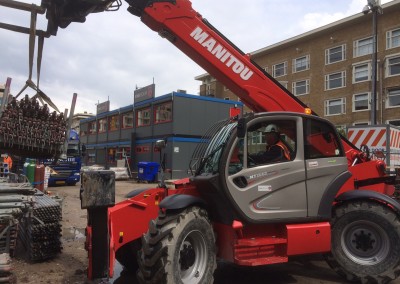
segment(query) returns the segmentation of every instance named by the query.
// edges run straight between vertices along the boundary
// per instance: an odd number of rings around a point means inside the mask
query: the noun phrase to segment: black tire
[[[139,238],[138,240],[128,243],[121,247],[116,253],[116,258],[119,263],[127,270],[131,272],[136,273],[137,269],[139,268],[137,260],[137,254],[138,252],[141,248],[141,242]]]
[[[161,211],[157,219],[150,222],[149,231],[142,238],[142,249],[138,256],[139,268],[138,275],[138,280],[142,283],[185,284],[209,284],[213,283],[213,275],[216,268],[216,258],[215,239],[213,229],[208,218],[207,212],[203,209],[198,207],[189,207],[182,212],[164,213]]]
[[[340,275],[349,281],[367,283],[387,283],[396,278],[400,273],[400,223],[399,218],[388,206],[372,201],[367,201],[354,201],[338,206],[334,211],[332,222],[332,244],[331,253],[326,255],[326,259],[329,265]]]

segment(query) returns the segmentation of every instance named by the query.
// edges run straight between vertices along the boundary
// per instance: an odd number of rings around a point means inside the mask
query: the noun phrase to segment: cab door
[[[303,147],[298,146],[303,144],[297,142],[303,140],[303,129],[302,118],[298,116],[283,116],[259,117],[248,123],[246,137],[242,140],[237,137],[236,146],[232,148],[229,158],[231,162],[227,163],[226,172],[226,183],[228,193],[236,206],[245,218],[255,221],[275,222],[284,219],[298,219],[307,217],[307,200],[306,173],[304,162]],[[291,151],[290,160],[285,160],[261,163],[255,162],[254,156],[266,150],[266,144],[261,130],[272,123],[279,127],[281,141],[286,144]],[[235,165],[239,159],[243,163],[239,166]],[[238,154],[243,157],[238,159]]]
[[[348,169],[348,163],[339,137],[333,125],[324,120],[313,118],[304,118],[304,129],[305,137],[304,141],[305,157],[306,177],[307,197],[309,206],[308,211],[309,217],[322,218],[329,218],[320,212],[330,212],[330,209],[324,210],[323,206],[330,207],[334,197],[340,189],[341,183],[335,182],[341,174],[346,173]]]

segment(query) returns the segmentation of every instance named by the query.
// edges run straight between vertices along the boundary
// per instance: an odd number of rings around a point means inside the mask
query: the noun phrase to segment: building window
[[[90,122],[89,125],[89,134],[95,134],[97,131],[97,125],[96,121],[92,121],[94,122]]]
[[[369,81],[371,77],[371,74],[370,69],[371,71],[370,65],[372,64],[368,63],[362,63],[364,64],[354,65],[353,68],[353,83],[356,83],[365,81]]]
[[[282,62],[284,63],[278,63],[280,64],[273,65],[273,77],[278,77],[283,76],[287,74],[287,62]]]
[[[254,145],[265,144],[265,134],[262,132],[249,132],[249,143],[250,145]]]
[[[347,126],[345,125],[335,125],[335,127],[339,134],[346,135],[347,130]]]
[[[286,81],[279,81],[280,84],[287,89],[288,87],[288,82]]]
[[[388,58],[386,62],[387,62],[387,67],[386,69],[387,73],[387,77],[392,76],[399,75],[400,73],[400,56],[395,57],[389,58]]]
[[[268,66],[264,67],[263,66],[263,70],[268,73]]]
[[[372,37],[368,37],[368,38],[361,39],[356,41],[354,41],[354,57],[358,57],[370,54],[372,54],[373,48],[373,39]]]
[[[400,120],[389,120],[388,119],[387,124],[395,125],[394,126],[400,127]]]
[[[310,68],[310,57],[309,55],[294,59],[293,60],[293,73],[302,71],[307,70]]]
[[[150,125],[150,108],[145,108],[147,109],[142,109],[137,111],[137,120],[136,118],[137,125],[138,127],[142,126],[146,126]]]
[[[297,95],[302,95],[309,94],[309,80],[303,80],[301,81],[293,82],[292,85],[293,94],[299,96]]]
[[[109,131],[115,131],[119,129],[119,115],[116,115],[109,117]]]
[[[101,133],[106,132],[107,130],[107,118],[102,118],[104,119],[100,119],[98,122],[99,127],[98,132]]]
[[[326,75],[325,76],[325,90],[329,90],[338,88],[345,87],[346,77],[346,71],[341,71],[343,72],[334,73]]]
[[[387,99],[387,106],[388,108],[395,107],[400,107],[400,88],[394,88],[396,89],[392,89],[388,90]]]
[[[354,121],[353,126],[365,126],[370,125],[370,122],[368,121],[364,121],[366,122],[363,121],[361,122],[355,122]]]
[[[346,59],[346,45],[343,45],[339,46],[328,49],[325,50],[325,64],[331,64],[333,63],[342,61]]]
[[[345,114],[345,106],[346,108],[345,102],[345,98],[339,98],[341,99],[326,100],[325,103],[325,116],[327,116]]]
[[[399,29],[393,30],[387,32],[386,36],[387,42],[386,40],[387,48],[388,49],[398,47],[400,46],[400,27]]]
[[[172,121],[172,102],[166,102],[168,103],[161,104],[154,107],[155,117],[155,124],[159,123],[163,123]]]
[[[133,127],[133,112],[128,112],[130,113],[125,113],[121,115],[122,129],[131,128]]]
[[[353,95],[353,112],[360,111],[370,110],[370,93],[359,93],[361,94],[357,94]]]

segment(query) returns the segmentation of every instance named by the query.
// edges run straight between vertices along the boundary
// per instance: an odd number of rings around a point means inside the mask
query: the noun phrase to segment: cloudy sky
[[[190,94],[198,94],[200,83],[193,78],[206,72],[165,39],[160,38],[137,18],[126,11],[127,5],[125,1],[118,12],[107,12],[89,15],[85,24],[73,23],[66,29],[59,29],[56,37],[45,39],[40,80],[40,88],[50,97],[60,110],[70,108],[73,92],[78,94],[75,113],[85,111],[96,113],[96,103],[110,100],[112,110],[133,103],[133,93],[136,87],[143,87],[155,82],[156,86],[156,97],[181,89],[186,90]],[[192,0],[193,7],[244,52],[251,52],[341,19],[361,12],[368,0],[254,0],[250,1],[236,0]],[[7,30],[0,29],[1,48],[0,55],[0,84],[4,84],[7,77],[12,78],[11,93],[16,94],[20,91],[28,77],[28,35],[15,33]],[[29,27],[30,13],[13,10],[0,6],[0,21]],[[46,30],[46,23],[44,15],[38,15],[38,29]],[[40,5],[40,0],[21,1]],[[33,70],[33,81],[36,82],[36,64]],[[23,93],[31,96],[35,93],[29,89]],[[382,4],[390,1],[381,0]]]

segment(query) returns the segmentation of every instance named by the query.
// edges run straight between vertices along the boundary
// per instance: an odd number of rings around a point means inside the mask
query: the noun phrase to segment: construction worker
[[[272,162],[283,161],[287,161],[291,160],[289,148],[280,140],[280,134],[278,126],[274,124],[270,124],[264,128],[263,132],[264,132],[266,144],[267,144],[265,152],[259,153],[255,156],[251,158],[258,164],[263,164]]]
[[[280,140],[280,135],[279,128],[274,124],[269,124],[265,129],[265,137],[267,145],[266,148],[266,152],[269,153],[272,158],[272,161],[277,160],[290,160],[290,152],[286,145]]]
[[[9,171],[11,172],[12,166],[12,162],[13,164],[11,157],[7,155],[9,154],[5,153],[4,155],[3,162],[8,164]]]

